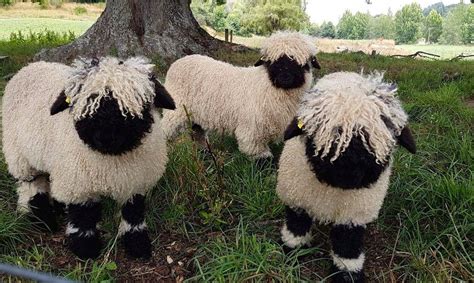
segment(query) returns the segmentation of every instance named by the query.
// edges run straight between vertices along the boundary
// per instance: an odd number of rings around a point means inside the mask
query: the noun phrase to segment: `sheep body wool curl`
[[[60,202],[71,203],[80,203],[92,198],[97,198],[101,195],[109,196],[122,203],[135,194],[143,194],[154,186],[163,174],[167,161],[166,144],[161,128],[160,116],[156,110],[152,110],[154,121],[151,132],[144,137],[141,146],[127,153],[116,156],[102,154],[91,149],[81,141],[74,127],[74,115],[67,110],[53,116],[49,115],[51,106],[61,92],[66,88],[71,77],[77,74],[77,70],[68,66],[56,63],[37,62],[29,65],[18,72],[7,85],[3,101],[3,149],[9,172],[16,178],[23,180],[44,172],[49,174],[51,195]],[[110,87],[119,89],[126,82],[118,81]]]
[[[270,80],[265,66],[251,67],[239,67],[204,56],[198,55],[191,55],[178,60],[171,65],[166,77],[165,86],[176,102],[177,109],[173,111],[164,111],[163,124],[165,135],[170,139],[185,126],[187,121],[187,113],[191,116],[191,120],[205,129],[214,130],[235,135],[239,143],[239,150],[251,156],[258,157],[268,157],[271,153],[267,145],[269,142],[281,139],[285,128],[294,116],[303,93],[309,88],[312,82],[312,75],[310,71],[305,74],[305,83],[301,87],[288,90],[275,87]],[[316,51],[314,44],[301,35],[297,34],[280,33],[275,36],[270,37],[262,50],[262,57],[268,60],[275,60],[285,54],[295,58],[299,63],[306,64],[311,56],[315,55]]]
[[[354,73],[341,72],[328,75],[319,80],[314,87],[304,97],[297,116],[301,122],[305,135],[298,136],[286,141],[279,163],[277,186],[277,193],[282,201],[290,207],[304,208],[309,215],[323,223],[330,223],[349,225],[364,225],[376,219],[388,189],[392,164],[391,155],[396,145],[395,136],[399,135],[403,127],[406,126],[408,117],[401,107],[401,103],[395,96],[397,86],[382,82],[383,75],[379,73],[365,76]],[[307,157],[305,142],[307,138],[311,138],[316,146],[314,154],[334,161],[342,154],[354,136],[360,136],[368,152],[376,157],[376,162],[387,163],[387,166],[376,181],[365,188],[355,189],[345,189],[335,188],[319,181],[313,171]],[[329,156],[331,147],[335,148],[333,156]],[[380,117],[385,116],[386,124]]]

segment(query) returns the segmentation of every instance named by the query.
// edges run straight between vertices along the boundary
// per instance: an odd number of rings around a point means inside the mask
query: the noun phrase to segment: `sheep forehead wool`
[[[123,116],[129,115],[133,117],[137,116],[141,118],[145,105],[152,102],[155,95],[153,83],[149,80],[149,76],[153,69],[154,65],[149,63],[149,60],[143,57],[134,57],[122,62],[118,59],[113,57],[104,57],[99,59],[99,63],[95,64],[90,60],[80,59],[75,61],[72,66],[73,70],[65,89],[66,96],[70,99],[71,109],[71,113],[76,121],[92,115],[96,112],[100,105],[101,100],[107,98],[112,98],[116,100]]]
[[[315,44],[310,37],[296,32],[277,32],[271,36],[263,42],[261,50],[262,58],[269,61],[273,62],[285,55],[292,58],[298,62],[302,66],[306,64],[310,57],[316,54],[317,50]]]
[[[361,75],[354,73],[340,72],[328,75],[319,80],[314,88],[306,93],[303,99],[297,115],[303,126],[303,130],[312,137],[315,145],[315,155],[320,155],[321,158],[328,157],[333,161],[347,148],[353,136],[360,136],[366,149],[375,156],[378,163],[386,162],[396,143],[395,137],[399,135],[406,124],[408,118],[396,96],[396,85],[383,82],[383,73],[376,72],[369,75]],[[328,156],[333,145],[334,143],[335,148],[333,156]]]

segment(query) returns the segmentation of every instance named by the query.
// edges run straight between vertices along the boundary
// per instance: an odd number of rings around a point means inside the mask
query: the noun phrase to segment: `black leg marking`
[[[54,232],[58,230],[58,225],[54,211],[54,209],[50,199],[49,194],[45,193],[39,193],[29,200],[29,206],[33,215],[31,220],[38,224],[39,229],[45,229]]]
[[[100,254],[102,245],[98,231],[96,227],[101,218],[101,206],[99,202],[88,201],[88,202],[81,204],[68,204],[68,217],[69,221],[66,232],[69,242],[69,247],[73,253],[82,259],[97,258]]]
[[[142,195],[134,195],[122,208],[122,221],[119,228],[119,233],[122,237],[122,241],[125,249],[128,255],[134,258],[142,258],[147,259],[151,257],[152,248],[146,227],[145,218],[145,197]]]
[[[309,245],[311,238],[311,234],[310,232],[313,222],[310,216],[302,209],[293,209],[287,206],[286,207],[286,221],[281,231],[282,239],[283,243],[288,247],[293,249],[294,248],[305,245]]]
[[[54,199],[53,200],[53,204],[54,210],[56,214],[56,215],[60,216],[65,215],[66,211],[66,207],[65,203],[60,202]]]
[[[363,270],[363,266],[365,258],[363,251],[363,240],[365,231],[365,227],[361,226],[343,225],[333,225],[330,235],[333,252],[332,256],[333,260],[333,264],[332,273],[339,272],[333,276],[333,282],[364,282],[365,279]]]

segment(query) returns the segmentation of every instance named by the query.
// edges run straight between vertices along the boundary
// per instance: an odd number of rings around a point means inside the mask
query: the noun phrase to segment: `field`
[[[0,152],[0,263],[8,263],[86,282],[143,281],[181,281],[239,282],[246,281],[273,282],[328,281],[330,261],[328,239],[328,227],[320,225],[315,230],[313,247],[285,255],[279,243],[279,232],[284,216],[284,207],[275,195],[276,170],[269,168],[261,171],[244,155],[238,152],[236,142],[232,137],[213,134],[210,141],[214,159],[206,155],[193,143],[188,134],[183,134],[174,143],[169,143],[170,159],[165,176],[147,197],[147,218],[154,247],[153,260],[146,262],[126,258],[116,236],[118,207],[109,199],[104,199],[103,218],[100,229],[107,244],[101,257],[94,261],[79,261],[68,252],[62,231],[54,234],[40,233],[26,216],[16,213],[15,180],[9,175],[3,157]],[[378,220],[368,227],[366,273],[371,282],[469,282],[474,278],[474,95],[474,61],[455,62],[399,59],[355,53],[333,54],[321,52],[318,56],[323,69],[314,73],[317,78],[334,71],[386,70],[386,78],[398,84],[400,97],[410,117],[411,126],[418,144],[418,154],[411,155],[401,148],[396,152],[390,189]],[[44,33],[39,37],[8,41],[10,33],[21,27],[28,34],[28,24],[35,30],[75,31],[77,37],[100,15],[101,6],[86,6],[87,14],[74,14],[75,6],[66,5],[54,10],[53,18],[47,18],[47,12],[25,3],[22,9],[0,10],[0,54],[10,57],[0,62],[0,103],[8,77],[28,63],[38,50],[66,43],[73,39],[70,35],[61,36],[56,33]],[[397,46],[408,52],[423,50],[442,55],[445,59],[463,52],[473,53],[472,47],[418,46]],[[215,53],[217,58],[240,65],[252,65],[259,57],[258,52],[238,53]],[[237,38],[238,41],[257,48],[262,38]],[[0,282],[18,282],[16,278],[0,273]],[[283,146],[276,143],[272,148],[277,157]],[[329,42],[327,49],[351,42]]]
[[[0,155],[0,261],[84,281],[178,280],[231,282],[244,281],[304,281],[327,280],[329,263],[328,227],[320,226],[315,230],[314,247],[285,255],[279,243],[279,231],[283,217],[283,207],[275,194],[276,170],[257,171],[253,162],[237,151],[236,143],[233,137],[213,135],[210,141],[216,162],[203,155],[186,133],[170,145],[170,161],[165,175],[147,199],[149,224],[154,246],[153,259],[148,263],[125,258],[115,235],[119,219],[115,216],[118,208],[111,200],[105,199],[101,227],[103,238],[108,241],[107,248],[98,260],[84,262],[76,259],[66,250],[63,233],[47,234],[38,233],[27,218],[15,212],[15,181],[7,174],[6,165]],[[419,280],[425,282],[455,282],[474,278],[473,262],[474,252],[474,211],[474,147],[473,138],[474,111],[471,105],[474,98],[474,64],[469,61],[464,62],[430,61],[367,56],[363,54],[322,54],[318,55],[324,70],[314,73],[318,77],[334,71],[387,70],[386,77],[398,83],[400,96],[409,114],[419,149],[414,156],[401,149],[397,152],[391,186],[379,219],[368,228],[366,273],[372,281],[410,282]],[[26,64],[39,49],[65,43],[67,39],[60,38],[47,42],[0,42],[0,54],[10,55],[10,59],[0,65],[0,77],[14,72]],[[256,52],[231,54],[225,53],[215,54],[218,58],[241,65],[250,65],[259,57]],[[15,281],[7,275],[0,275],[0,281]],[[276,143],[273,148],[277,156],[282,146]],[[0,95],[7,82],[0,80]]]

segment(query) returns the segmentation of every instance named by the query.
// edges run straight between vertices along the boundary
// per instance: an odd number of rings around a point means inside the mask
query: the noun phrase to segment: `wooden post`
[[[227,29],[225,29],[225,42],[229,42],[229,30]]]
[[[230,41],[232,44],[233,40],[233,30],[230,30]]]

